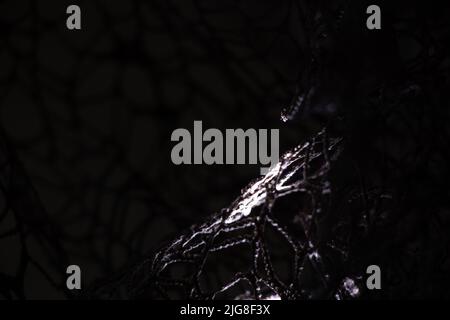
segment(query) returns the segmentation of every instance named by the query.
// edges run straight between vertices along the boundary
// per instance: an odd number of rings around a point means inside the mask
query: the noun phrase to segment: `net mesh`
[[[311,140],[285,153],[278,164],[265,175],[249,184],[232,204],[203,223],[192,227],[190,231],[179,237],[156,253],[154,257],[139,264],[125,277],[110,287],[104,287],[96,293],[110,298],[120,293],[132,298],[149,296],[163,298],[220,299],[273,299],[354,298],[360,295],[360,284],[363,270],[342,276],[336,274],[336,265],[330,270],[327,260],[341,261],[343,265],[348,261],[352,239],[344,234],[355,223],[367,226],[366,216],[349,220],[343,219],[334,227],[332,239],[325,236],[321,221],[327,214],[332,187],[329,176],[332,163],[337,160],[342,148],[342,139],[327,137],[327,131],[323,130]],[[297,207],[283,206],[285,199],[289,203],[297,202]],[[357,201],[358,196],[354,196],[349,202]]]
[[[8,134],[0,136],[0,255],[0,293],[7,298],[48,297],[56,291],[60,297],[71,293],[65,291],[65,267],[71,263],[82,265],[84,285],[90,286],[96,277],[104,280],[79,294],[92,297],[230,299],[356,298],[368,295],[364,281],[366,266],[379,262],[383,272],[383,291],[370,293],[370,297],[448,297],[450,278],[448,187],[448,139],[449,35],[447,11],[427,4],[413,6],[410,1],[383,2],[383,31],[368,34],[364,27],[368,1],[278,1],[183,1],[123,1],[114,6],[110,1],[83,1],[83,32],[68,34],[64,25],[66,5],[61,1],[26,1],[23,6],[13,0],[1,2],[1,26],[8,34],[1,43],[1,125]],[[154,149],[170,155],[170,129],[180,127],[198,117],[217,127],[265,127],[278,125],[279,105],[284,105],[295,86],[292,102],[280,116],[292,129],[282,136],[292,146],[312,135],[313,139],[286,153],[279,165],[265,176],[251,183],[232,204],[205,220],[203,216],[223,206],[249,178],[207,170],[208,174],[196,175],[185,166],[177,173],[166,157],[152,157]],[[154,245],[194,223],[190,230],[154,253]],[[343,116],[345,130],[332,130],[332,126],[314,136],[324,123],[335,122]],[[215,106],[227,110],[219,115],[210,111]],[[220,207],[213,201],[219,192],[223,197]]]

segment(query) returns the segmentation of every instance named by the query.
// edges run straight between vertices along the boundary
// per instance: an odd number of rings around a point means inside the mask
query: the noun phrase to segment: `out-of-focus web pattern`
[[[60,245],[55,226],[46,214],[20,162],[2,132],[0,132],[0,237],[1,245],[0,249],[4,252],[2,258],[2,269],[0,273],[0,298],[15,299],[23,299],[27,296],[25,286],[25,281],[31,275],[36,283],[46,286],[51,286],[59,290],[63,290],[61,277],[53,274],[62,275],[64,271],[62,266],[67,263],[67,258]],[[15,246],[19,246],[17,252]]]

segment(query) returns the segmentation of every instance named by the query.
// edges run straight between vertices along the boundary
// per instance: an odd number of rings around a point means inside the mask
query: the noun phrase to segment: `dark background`
[[[335,178],[341,191],[363,184],[368,188],[380,185],[394,191],[396,206],[395,226],[379,237],[398,235],[400,244],[394,249],[404,251],[412,250],[415,261],[398,296],[432,297],[447,293],[448,245],[448,131],[448,13],[435,4],[400,1],[379,2],[382,12],[382,31],[366,30],[366,1],[237,1],[78,1],[82,14],[82,30],[72,31],[66,28],[66,8],[72,1],[29,0],[0,2],[0,102],[2,193],[0,200],[0,293],[6,298],[63,298],[72,295],[64,290],[66,265],[77,264],[83,269],[83,288],[89,288],[96,280],[109,278],[141,259],[193,224],[229,205],[245,185],[259,174],[259,166],[239,166],[173,165],[170,159],[172,130],[179,128],[193,129],[193,120],[202,120],[204,128],[280,128],[280,154],[302,142],[328,124],[333,133],[347,138],[347,150]],[[292,121],[282,122],[280,116],[305,91],[309,101]],[[386,250],[380,261],[393,260],[399,252]],[[409,278],[420,279],[410,285]],[[396,297],[395,292],[382,297]],[[365,255],[363,246],[358,254]]]

